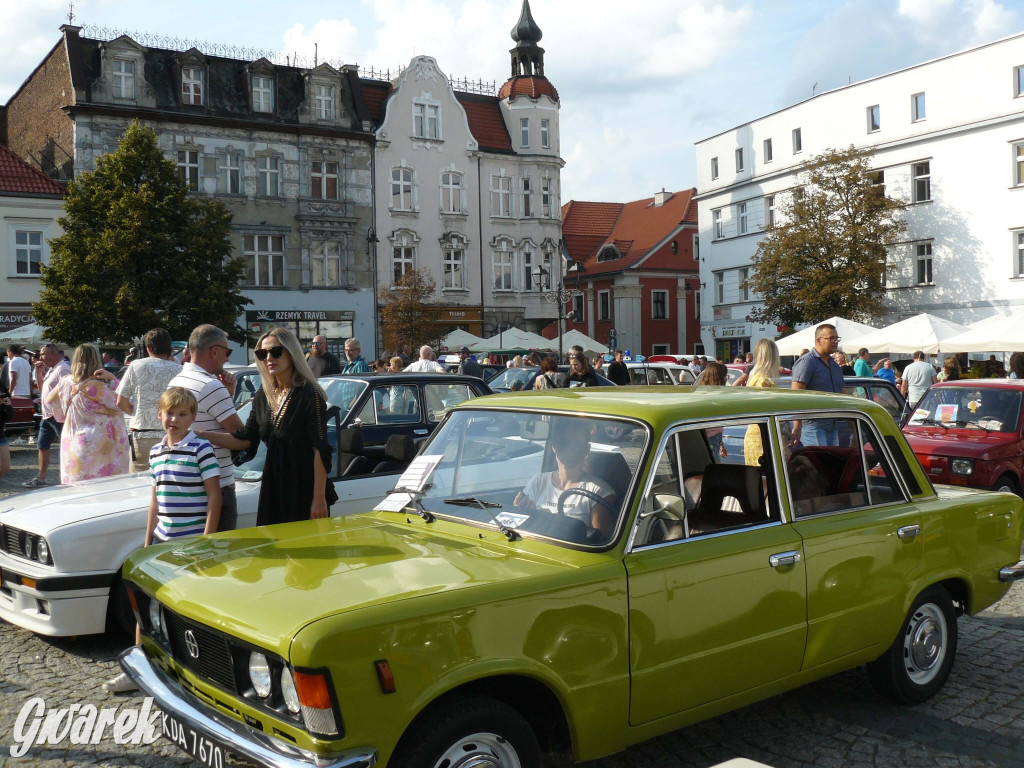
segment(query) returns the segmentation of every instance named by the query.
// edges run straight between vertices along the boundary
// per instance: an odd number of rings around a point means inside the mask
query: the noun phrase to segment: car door
[[[384,459],[384,445],[390,435],[406,435],[415,440],[428,435],[431,429],[424,419],[424,409],[421,397],[421,387],[418,381],[398,382],[393,380],[387,383],[374,383],[364,395],[364,399],[356,412],[356,417],[360,420],[365,454],[371,461]]]
[[[768,418],[715,423],[711,426],[681,428],[669,434],[661,446],[631,538],[625,562],[628,576],[631,682],[630,723],[636,726],[786,677],[800,670],[806,636],[806,582],[800,537],[782,518],[773,458],[778,444],[770,436]],[[723,430],[746,430],[757,430],[767,451],[761,466],[748,466],[722,442]]]
[[[915,505],[911,503],[871,420],[861,414],[844,417],[845,427],[838,432],[848,441],[837,446],[806,445],[795,448],[787,458],[786,470],[792,526],[803,540],[807,576],[808,634],[804,669],[809,669],[876,646],[880,654],[905,615],[905,585],[920,564],[928,523]],[[779,421],[783,431],[792,427],[792,419]]]

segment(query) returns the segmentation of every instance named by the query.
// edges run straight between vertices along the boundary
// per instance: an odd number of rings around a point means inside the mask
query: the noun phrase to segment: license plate
[[[162,714],[161,726],[163,735],[189,754],[194,758],[210,768],[223,768],[225,751],[222,747],[191,727],[170,715]]]

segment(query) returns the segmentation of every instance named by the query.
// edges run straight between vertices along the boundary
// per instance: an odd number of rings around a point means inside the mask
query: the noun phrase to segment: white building
[[[524,0],[522,15],[513,32],[512,75],[496,93],[468,92],[474,83],[451,82],[432,57],[418,56],[390,83],[363,79],[360,84],[376,130],[375,183],[379,285],[387,286],[410,269],[428,271],[438,287],[441,320],[479,335],[497,335],[500,325],[538,331],[558,316],[556,306],[543,300],[541,291],[556,287],[561,277],[559,179],[563,162],[559,155],[559,100],[555,88],[544,75],[541,35]]]
[[[890,259],[895,268],[887,280],[888,316],[875,319],[885,324],[925,311],[962,323],[989,316],[998,308],[1024,305],[1024,33],[822,94],[793,106],[697,142],[698,210],[702,281],[707,285],[701,320],[704,346],[727,359],[754,346],[761,337],[775,338],[776,327],[749,323],[745,318],[757,304],[757,297],[740,291],[765,227],[795,182],[802,164],[826,149],[852,146],[874,150],[873,166],[881,175],[887,194],[908,202],[906,242],[890,250]]]

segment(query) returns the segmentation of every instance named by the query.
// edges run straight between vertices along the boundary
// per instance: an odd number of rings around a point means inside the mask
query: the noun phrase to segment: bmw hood
[[[60,528],[86,519],[99,518],[141,508],[148,508],[152,490],[151,474],[142,473],[90,480],[72,484],[41,488],[0,499],[0,523],[37,534],[46,535]]]

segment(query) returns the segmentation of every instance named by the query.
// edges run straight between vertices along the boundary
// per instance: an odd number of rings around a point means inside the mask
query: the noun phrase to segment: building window
[[[742,268],[738,270],[738,279],[739,299],[744,302],[749,301],[749,288],[746,284],[746,282],[749,278],[749,268]]]
[[[868,132],[876,132],[880,130],[880,109],[879,105],[874,105],[867,108],[867,118]]]
[[[764,139],[763,146],[763,159],[765,163],[772,162],[773,158],[772,138]]]
[[[1015,145],[1015,184],[1019,186],[1024,185],[1024,143]]]
[[[771,195],[764,198],[765,216],[765,227],[770,228],[774,227],[776,223],[775,215],[776,211],[775,204],[775,195]]]
[[[712,180],[717,180],[719,175],[718,157],[711,157],[711,176]]]
[[[540,121],[541,139],[541,147],[545,149],[550,149],[551,146],[550,141],[550,122],[547,118]]]
[[[440,139],[440,131],[439,106],[422,103],[414,103],[413,107],[414,119],[414,136],[418,138],[436,139]]]
[[[42,231],[15,230],[15,267],[17,275],[36,276],[41,274],[40,266],[42,262],[43,238]]]
[[[796,128],[792,130],[792,145],[794,154],[802,152],[802,132],[801,128]]]
[[[240,178],[241,178],[240,158],[239,154],[229,153],[223,156],[220,178],[221,184],[221,192],[228,194],[241,194]]]
[[[522,208],[521,212],[523,218],[529,218],[533,216],[534,212],[532,206],[532,187],[531,180],[527,177],[522,178]]]
[[[312,283],[313,287],[336,287],[342,285],[341,274],[341,242],[333,240],[314,241],[311,249]]]
[[[737,204],[738,234],[746,234],[748,230],[748,225],[747,204],[745,202]]]
[[[720,208],[712,211],[713,221],[713,239],[721,239],[723,236],[722,212]]]
[[[598,291],[598,321],[607,321],[611,319],[611,300],[610,291]]]
[[[416,245],[410,242],[408,235],[403,234],[400,240],[395,242],[393,249],[393,277],[396,282],[402,277],[412,271],[415,267]]]
[[[252,99],[253,111],[259,113],[269,113],[273,112],[273,81],[271,77],[263,75],[254,75],[252,78]]]
[[[1024,96],[1024,66],[1019,66],[1014,69],[1014,93],[1015,97]]]
[[[511,217],[511,184],[512,180],[510,177],[497,174],[491,174],[491,216],[500,217]]]
[[[391,175],[391,210],[412,211],[412,185],[413,173],[411,169],[405,168],[393,168]]]
[[[880,196],[884,196],[885,192],[885,175],[884,170],[869,171],[867,177],[870,189],[873,192]]]
[[[188,105],[202,105],[204,100],[204,73],[203,69],[196,67],[183,67],[181,71],[182,73],[182,103]]]
[[[326,85],[315,85],[315,110],[316,118],[322,120],[334,120],[334,87]]]
[[[246,263],[246,278],[249,284],[257,286],[284,286],[283,268],[284,254],[284,237],[280,235],[244,235],[243,252]]]
[[[459,214],[463,212],[463,204],[462,173],[448,171],[441,174],[441,207],[443,213]]]
[[[917,276],[917,285],[929,285],[933,284],[932,258],[932,243],[921,243],[916,246]]]
[[[521,118],[520,122],[521,134],[521,146],[525,148],[529,147],[529,118]]]
[[[275,157],[260,157],[257,162],[258,168],[258,195],[268,197],[277,197],[279,193],[280,163],[280,159]]]
[[[551,203],[552,199],[551,188],[551,182],[550,178],[543,178],[541,191],[542,209],[541,215],[545,218],[551,218],[552,207]]]
[[[541,267],[544,269],[543,278],[540,282],[540,290],[548,291],[552,290],[553,280],[553,266],[554,258],[552,248],[549,246],[542,251],[542,262]]]
[[[534,253],[528,248],[524,248],[522,252],[520,263],[522,279],[522,292],[531,292],[539,290],[537,284],[539,275],[535,272]]]
[[[921,163],[913,164],[912,168],[913,184],[913,203],[922,202],[931,200],[930,175],[930,161]]]
[[[1018,232],[1016,235],[1016,277],[1024,277],[1024,232]]]
[[[453,235],[450,240],[443,243],[443,279],[442,288],[447,289],[465,289],[465,284],[464,268],[465,264],[465,242],[457,236]]]
[[[578,323],[582,323],[585,321],[584,306],[584,297],[581,295],[573,296],[572,317],[573,322]]]
[[[135,99],[135,62],[118,59],[114,59],[112,65],[113,87],[113,96],[116,98],[131,99]]]
[[[918,122],[926,119],[926,111],[925,92],[913,94],[911,97],[912,107],[912,122]]]
[[[716,304],[724,304],[724,273],[720,272],[715,274],[715,288]]]
[[[511,291],[514,287],[514,253],[508,249],[510,244],[503,240],[500,244],[499,249],[492,252],[494,280],[494,290],[499,291]]]
[[[179,150],[177,154],[178,158],[177,166],[179,179],[191,190],[196,191],[199,185],[199,152],[196,150]]]
[[[338,162],[313,161],[311,165],[311,195],[313,199],[338,200]]]
[[[737,173],[744,171],[744,166],[743,149],[738,147],[735,151],[735,165]]]
[[[657,319],[664,320],[669,319],[668,310],[668,291],[660,290],[653,290],[651,295],[652,299],[652,319]]]

